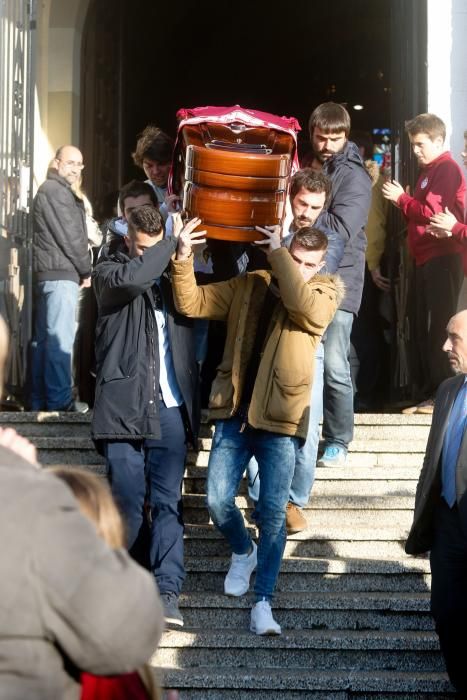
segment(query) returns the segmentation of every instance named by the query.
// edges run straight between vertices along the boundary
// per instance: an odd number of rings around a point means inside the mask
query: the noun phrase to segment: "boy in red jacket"
[[[416,307],[416,339],[421,364],[420,403],[403,411],[407,413],[432,413],[435,393],[440,383],[451,375],[448,362],[442,350],[447,322],[455,312],[463,277],[462,258],[462,246],[455,237],[437,238],[429,232],[430,218],[448,208],[459,220],[463,219],[466,184],[461,170],[444,145],[446,129],[442,120],[434,114],[421,114],[406,123],[406,129],[415,155],[421,168],[413,196],[408,195],[397,181],[388,182],[383,185],[383,195],[402,211],[408,221],[408,251],[415,261]]]

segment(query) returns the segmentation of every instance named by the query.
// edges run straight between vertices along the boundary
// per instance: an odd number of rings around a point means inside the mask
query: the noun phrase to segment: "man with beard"
[[[414,154],[421,168],[413,197],[406,193],[401,185],[395,181],[384,183],[383,195],[401,210],[408,222],[408,249],[415,262],[415,302],[417,358],[420,362],[421,372],[418,384],[421,402],[404,410],[403,413],[433,413],[434,395],[440,383],[450,375],[448,363],[441,349],[448,319],[455,313],[463,278],[461,241],[454,236],[439,238],[431,234],[430,220],[435,214],[443,212],[447,207],[460,222],[463,218],[466,183],[461,170],[445,147],[446,128],[442,120],[434,114],[421,114],[405,124]]]
[[[467,443],[465,436],[467,417],[467,310],[452,316],[447,326],[447,339],[442,348],[456,376],[443,381],[437,392],[431,428],[425,458],[416,493],[414,519],[405,547],[407,554],[420,554],[430,550],[430,562],[432,575],[431,596],[431,608],[449,676],[461,698],[467,698],[467,675],[465,663],[465,637],[467,626]]]
[[[327,175],[332,183],[332,191],[326,211],[321,216],[318,223],[319,228],[336,232],[344,243],[344,250],[338,270],[346,289],[345,296],[333,320],[327,330],[324,345],[324,392],[323,435],[325,443],[324,454],[318,462],[319,466],[339,466],[346,462],[348,445],[353,437],[353,389],[350,370],[350,336],[354,317],[357,313],[360,305],[364,278],[366,239],[364,228],[366,224],[371,198],[371,181],[356,145],[348,141],[351,123],[349,114],[343,106],[332,102],[320,104],[312,113],[309,122],[309,130],[313,153],[312,168]]]

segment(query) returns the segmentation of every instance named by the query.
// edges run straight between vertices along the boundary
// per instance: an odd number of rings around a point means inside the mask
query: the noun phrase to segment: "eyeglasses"
[[[61,161],[65,166],[70,167],[74,167],[79,170],[83,170],[86,166],[82,163],[73,161],[64,161],[60,159],[58,159],[60,163]]]

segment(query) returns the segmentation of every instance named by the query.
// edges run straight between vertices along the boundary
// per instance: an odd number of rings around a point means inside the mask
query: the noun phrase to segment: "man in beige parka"
[[[174,300],[178,310],[187,316],[227,321],[227,336],[223,358],[212,386],[209,406],[211,419],[216,422],[208,471],[207,493],[208,507],[214,523],[229,542],[233,553],[230,569],[223,584],[226,595],[240,596],[248,591],[250,576],[257,569],[255,588],[256,602],[251,612],[251,631],[260,634],[281,634],[281,628],[272,616],[270,604],[280,567],[286,539],[285,512],[295,465],[295,446],[306,439],[315,350],[341,299],[342,289],[338,278],[317,274],[323,265],[327,244],[326,234],[308,226],[296,233],[289,249],[281,246],[280,227],[258,228],[266,238],[257,243],[265,248],[272,269],[257,271],[219,283],[197,286],[193,270],[192,244],[201,240],[204,232],[180,234],[176,258],[172,264]],[[261,486],[256,512],[259,534],[258,548],[251,539],[235,500],[243,473],[252,455],[257,459]]]

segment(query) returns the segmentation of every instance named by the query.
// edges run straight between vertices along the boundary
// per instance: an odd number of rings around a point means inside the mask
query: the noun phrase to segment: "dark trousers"
[[[359,363],[359,367],[356,380],[357,394],[357,399],[361,402],[359,408],[366,407],[380,407],[382,403],[382,398],[388,394],[389,358],[389,349],[384,337],[384,330],[385,322],[380,312],[380,300],[383,293],[374,283],[370,272],[366,264],[364,283],[361,306],[352,326],[351,342],[355,349]]]
[[[449,320],[456,312],[459,295],[463,279],[462,261],[460,255],[447,255],[431,259],[424,264],[415,268],[415,288],[416,330],[418,354],[420,359],[422,374],[420,381],[422,398],[432,398],[442,381],[452,375],[446,355],[441,349],[446,339],[446,327]]]
[[[185,576],[183,553],[183,539],[184,529],[182,513],[181,485],[185,467],[186,449],[185,429],[180,407],[166,408],[161,400],[160,408],[161,440],[106,441],[105,452],[112,492],[126,523],[128,549],[132,548],[143,528],[145,502],[149,505],[151,515],[149,553],[150,566],[161,592],[173,591],[179,595]]]
[[[462,525],[457,504],[451,510],[442,498],[436,512],[434,541],[430,555],[430,560],[432,575],[431,608],[450,680],[456,688],[462,698],[467,698],[467,675],[466,652],[467,618],[467,534]]]

